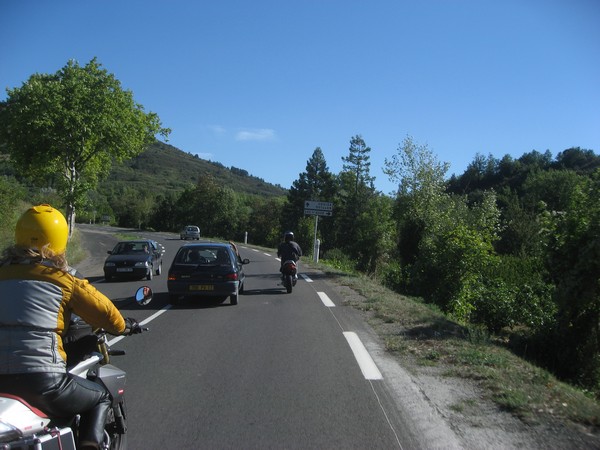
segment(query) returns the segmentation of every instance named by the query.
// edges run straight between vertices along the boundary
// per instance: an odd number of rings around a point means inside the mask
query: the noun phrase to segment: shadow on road
[[[282,285],[282,287],[277,287],[265,289],[244,290],[243,296],[246,297],[246,296],[267,295],[279,295],[283,293],[285,293],[285,289]]]

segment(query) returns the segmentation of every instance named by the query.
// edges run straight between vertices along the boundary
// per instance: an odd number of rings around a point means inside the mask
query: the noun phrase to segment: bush
[[[337,269],[349,272],[354,272],[356,269],[356,262],[354,261],[340,250],[338,249],[332,249],[325,252],[322,259],[326,261],[328,265]]]
[[[497,332],[505,327],[511,327],[522,325],[535,330],[554,323],[556,315],[556,307],[552,297],[553,287],[544,281],[545,271],[536,258],[519,258],[512,256],[500,256],[496,263],[489,266],[484,270],[481,285],[473,302],[475,309],[472,321],[486,325],[490,331]]]
[[[542,281],[537,281],[533,280],[530,284],[521,285],[516,291],[515,303],[518,306],[516,318],[516,322],[529,327],[534,330],[539,330],[548,327],[554,326],[556,319],[557,308],[552,296],[554,290],[553,286]]]
[[[470,321],[470,316],[474,308],[472,302],[481,297],[481,293],[484,288],[483,276],[489,266],[495,265],[497,260],[490,242],[485,240],[483,236],[475,230],[463,224],[459,224],[454,227],[423,241],[421,248],[421,253],[413,271],[415,282],[419,284],[427,301],[433,302],[446,312],[465,323]]]
[[[1,176],[0,179],[0,250],[14,244],[14,232],[16,223],[20,215],[29,205],[19,199],[25,197],[25,189],[13,178]]]
[[[474,309],[471,318],[471,322],[485,325],[488,330],[496,333],[505,327],[512,327],[517,323],[518,313],[518,305],[516,299],[516,288],[499,279],[494,279],[481,284],[477,293],[477,298],[473,299],[472,304]]]
[[[406,273],[403,269],[401,264],[397,261],[390,261],[379,265],[377,271],[377,275],[383,285],[395,291],[401,291],[406,285]]]

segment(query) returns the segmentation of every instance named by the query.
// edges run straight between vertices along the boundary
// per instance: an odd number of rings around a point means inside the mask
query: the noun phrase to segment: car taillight
[[[236,273],[230,273],[232,274],[227,274],[225,277],[226,280],[233,281],[237,281],[238,279],[238,274]]]
[[[177,276],[173,273],[169,273],[168,275],[168,279],[169,281],[173,281],[177,280]]]

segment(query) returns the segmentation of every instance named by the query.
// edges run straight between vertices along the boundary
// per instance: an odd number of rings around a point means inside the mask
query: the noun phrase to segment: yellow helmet
[[[15,233],[16,244],[20,246],[39,250],[49,243],[49,248],[56,254],[61,254],[65,252],[68,239],[68,225],[62,213],[46,203],[29,208],[20,218],[17,223]]]

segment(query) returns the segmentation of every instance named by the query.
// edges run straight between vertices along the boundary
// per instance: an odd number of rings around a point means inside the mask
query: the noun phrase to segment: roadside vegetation
[[[359,291],[381,285],[387,290],[368,296],[361,308],[373,312],[382,323],[395,323],[409,330],[386,336],[389,351],[404,352],[427,363],[453,362],[456,371],[494,384],[494,399],[525,418],[528,402],[546,409],[536,390],[518,389],[519,378],[506,371],[506,367],[522,367],[522,379],[532,378],[553,387],[551,395],[567,404],[591,405],[600,398],[600,158],[594,151],[575,147],[554,154],[534,150],[517,158],[476,155],[463,174],[448,176],[448,163],[439,161],[431,149],[406,136],[382,169],[399,188],[392,196],[376,191],[370,165],[370,148],[361,135],[351,136],[341,172],[330,173],[323,151],[317,146],[308,159],[305,169],[287,190],[272,186],[240,169],[206,162],[195,172],[172,165],[199,163],[198,159],[154,140],[156,134],[168,135],[153,112],[146,114],[127,92],[121,92],[116,78],[102,70],[95,59],[83,68],[71,63],[53,76],[35,75],[20,88],[8,90],[8,99],[0,105],[0,240],[9,241],[17,215],[28,204],[47,202],[63,209],[70,219],[173,232],[188,224],[200,225],[203,235],[243,241],[271,248],[276,247],[284,230],[293,229],[301,246],[311,254],[315,217],[303,215],[306,200],[332,202],[334,215],[319,219],[318,232],[322,262],[361,275],[352,279]],[[100,105],[111,105],[96,89],[107,84],[118,93],[119,114],[125,114],[139,133],[132,141],[125,140],[110,108],[104,108],[99,116],[75,109],[87,102],[69,102],[78,88]],[[64,115],[86,123],[85,133],[72,143]],[[564,382],[576,387],[579,397],[573,402],[562,397]],[[52,151],[49,141],[72,145],[70,151]],[[397,301],[391,294],[421,299],[417,302]],[[43,103],[39,121],[29,113]],[[597,424],[597,420],[579,410],[586,423]],[[552,403],[550,409],[568,414],[570,406],[559,408]],[[421,330],[428,339],[408,339]],[[57,89],[62,82],[68,90]]]
[[[592,393],[561,381],[549,371],[527,361],[511,350],[511,333],[492,334],[484,327],[476,325],[464,325],[453,320],[433,305],[425,303],[419,298],[405,296],[387,288],[364,274],[340,269],[323,262],[318,263],[308,262],[309,266],[321,270],[336,284],[348,287],[359,295],[346,295],[345,304],[364,312],[369,323],[379,335],[387,351],[406,363],[402,367],[434,367],[440,369],[442,376],[469,379],[478,385],[483,397],[529,424],[556,422],[568,422],[579,425],[584,429],[593,430],[600,426],[600,405]],[[450,406],[457,412],[469,416],[470,402],[479,399],[472,399]]]

